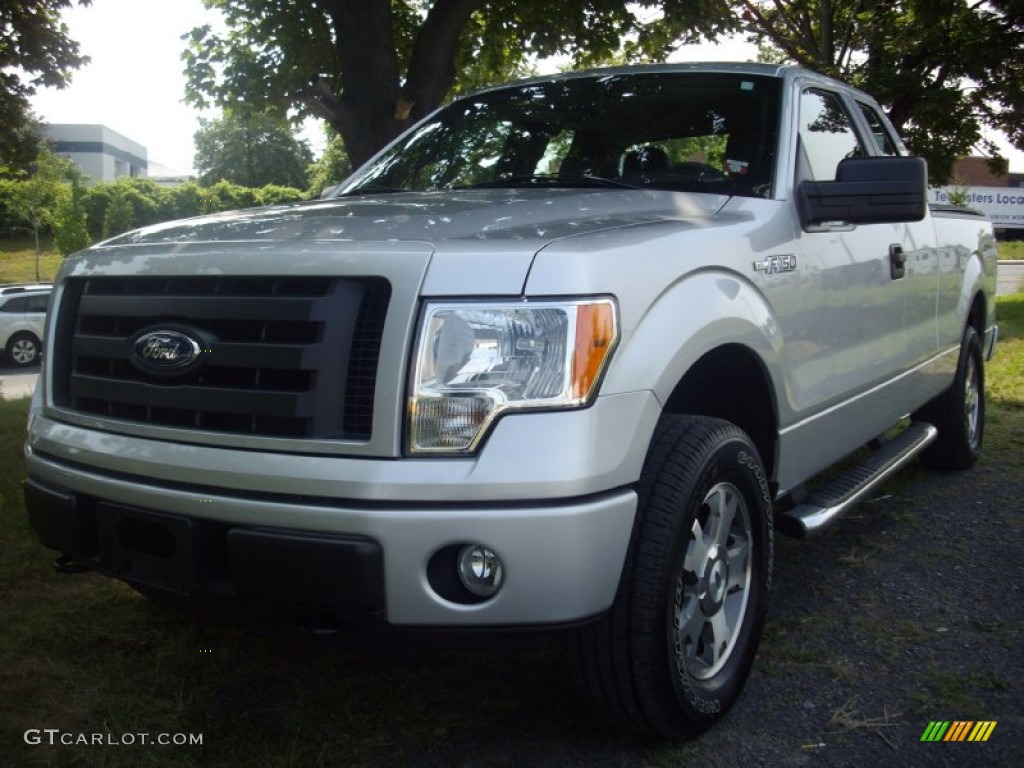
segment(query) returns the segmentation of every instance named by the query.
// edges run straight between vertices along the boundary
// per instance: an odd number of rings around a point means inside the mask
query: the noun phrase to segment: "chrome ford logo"
[[[197,340],[184,333],[172,330],[158,330],[143,334],[134,341],[132,351],[133,362],[142,369],[156,373],[169,373],[182,371],[197,363],[201,355],[201,346]]]

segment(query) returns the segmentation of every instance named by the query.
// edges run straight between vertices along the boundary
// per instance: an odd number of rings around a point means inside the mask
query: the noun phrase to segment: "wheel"
[[[950,387],[914,415],[915,420],[932,423],[938,430],[938,437],[921,455],[923,463],[934,469],[945,470],[960,470],[970,468],[978,459],[982,449],[985,413],[984,386],[984,359],[981,341],[977,332],[971,325],[964,331],[955,377]]]
[[[12,336],[6,345],[6,355],[10,363],[18,367],[24,367],[32,365],[39,361],[40,342],[32,333],[22,332]]]
[[[573,652],[584,694],[598,711],[626,729],[672,738],[699,733],[721,717],[737,698],[750,671],[764,623],[772,562],[772,525],[770,496],[763,467],[756,448],[743,432],[728,422],[703,417],[663,416],[647,455],[638,488],[638,509],[628,555],[613,606],[601,620],[577,630]]]

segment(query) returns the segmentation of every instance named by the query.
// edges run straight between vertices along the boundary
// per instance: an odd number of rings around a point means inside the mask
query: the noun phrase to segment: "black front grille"
[[[390,295],[389,283],[381,278],[279,277],[188,277],[104,277],[68,281],[57,318],[56,342],[52,357],[55,404],[83,413],[156,425],[273,437],[366,439],[370,437],[380,343]],[[177,330],[202,343],[200,363],[187,372],[154,373],[133,362],[134,339],[151,330]]]

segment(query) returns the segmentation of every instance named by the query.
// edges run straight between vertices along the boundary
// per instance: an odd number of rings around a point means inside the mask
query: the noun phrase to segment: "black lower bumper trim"
[[[227,533],[228,558],[231,581],[242,597],[290,602],[299,593],[307,604],[348,611],[375,612],[382,611],[385,604],[381,547],[377,542],[362,538],[289,533],[259,529],[234,528]],[[352,590],[352,585],[359,585],[360,589]]]
[[[75,557],[86,556],[95,551],[97,546],[95,517],[92,510],[81,505],[73,494],[43,485],[29,478],[23,485],[28,518],[31,526],[40,540],[45,546]]]
[[[233,524],[111,503],[29,479],[25,485],[26,506],[31,526],[43,544],[62,553],[78,564],[96,569],[134,585],[147,594],[167,594],[180,603],[229,600],[261,609],[268,607],[294,608],[296,613],[316,612],[336,617],[342,624],[384,621],[386,604],[382,547],[370,538]]]

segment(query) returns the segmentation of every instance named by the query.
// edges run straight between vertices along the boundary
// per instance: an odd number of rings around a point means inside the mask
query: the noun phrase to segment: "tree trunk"
[[[354,167],[360,165],[395,136],[401,128],[401,124],[394,116],[400,83],[390,0],[324,0],[323,5],[329,15],[335,38],[341,81],[341,94],[333,93],[327,83],[317,83],[307,103],[324,116],[341,136]]]
[[[305,104],[328,121],[341,136],[353,168],[360,166],[412,122],[438,107],[454,82],[454,63],[460,37],[471,14],[482,0],[437,0],[431,8],[417,38],[404,86],[400,82],[390,0],[322,0],[334,31],[341,78],[341,92],[337,94],[329,81],[320,78],[302,98]]]
[[[401,90],[401,114],[409,120],[416,120],[428,114],[439,106],[454,84],[455,78],[455,58],[461,34],[474,11],[480,6],[482,0],[436,0],[418,34],[409,65],[405,83]]]
[[[41,252],[39,238],[39,227],[37,224],[33,229],[35,244],[35,278],[36,282],[40,282],[40,264]]]

